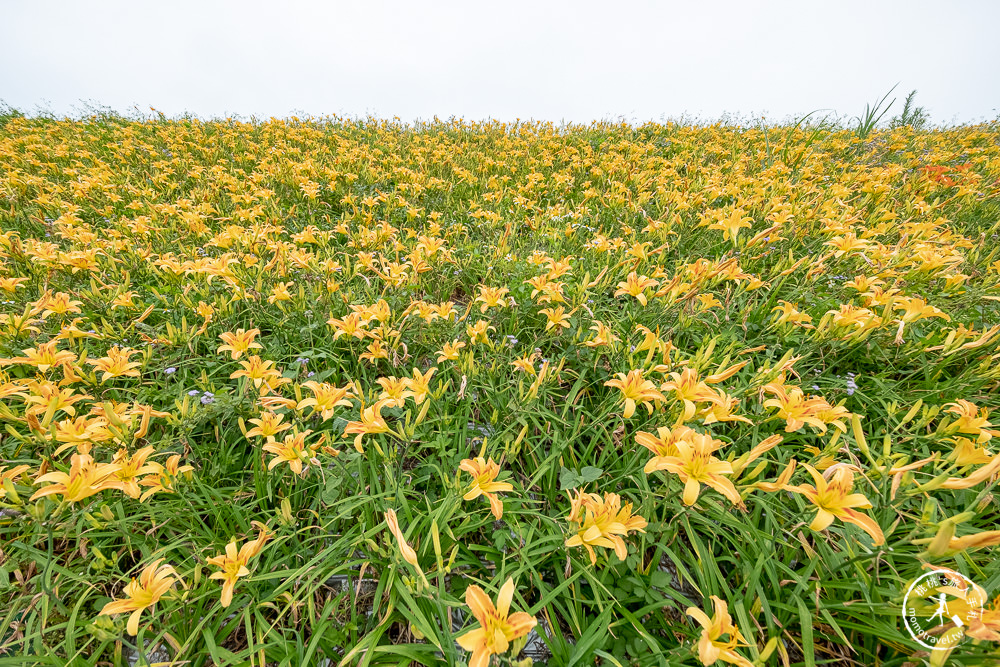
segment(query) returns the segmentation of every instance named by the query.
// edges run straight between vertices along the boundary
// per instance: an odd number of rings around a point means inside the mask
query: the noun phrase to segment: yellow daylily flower
[[[456,640],[462,648],[473,653],[468,663],[469,667],[488,667],[492,655],[506,653],[512,641],[528,634],[538,621],[532,616],[524,612],[509,613],[515,587],[513,578],[508,578],[501,588],[495,605],[481,588],[472,584],[466,589],[465,600],[472,614],[481,626],[459,636]]]
[[[237,360],[242,354],[246,353],[251,349],[263,349],[262,345],[253,341],[260,333],[259,329],[253,329],[246,331],[243,329],[237,329],[236,333],[230,332],[225,332],[219,336],[225,343],[218,347],[216,352],[220,354],[227,351],[231,353],[233,360]]]
[[[735,207],[727,217],[723,218],[719,221],[708,225],[708,229],[719,230],[723,231],[724,240],[730,240],[735,244],[741,229],[752,227],[753,218],[745,216],[743,211]]]
[[[563,306],[558,306],[554,308],[546,308],[539,311],[539,314],[545,315],[547,319],[545,331],[548,331],[554,327],[560,328],[566,328],[570,327],[569,318],[574,312],[566,313]]]
[[[571,523],[577,523],[576,533],[564,542],[566,547],[583,546],[587,549],[592,565],[596,563],[597,558],[593,547],[598,546],[613,549],[620,560],[627,558],[627,547],[621,536],[631,531],[644,532],[647,522],[643,517],[632,514],[632,503],[622,503],[620,496],[614,493],[605,493],[603,497],[599,495],[577,491],[576,497],[572,499],[570,516],[566,519]]]
[[[352,313],[341,319],[330,317],[327,322],[334,330],[334,340],[338,340],[342,336],[354,337],[360,340],[364,339],[366,333],[364,329],[366,324],[358,313]]]
[[[510,364],[517,369],[529,375],[534,376],[538,374],[533,365],[535,360],[539,355],[537,353],[533,353],[517,359]]]
[[[271,412],[262,412],[259,418],[249,419],[248,422],[256,426],[252,429],[248,430],[246,434],[247,438],[258,436],[268,438],[291,428],[292,424],[282,424],[285,415],[278,414]]]
[[[441,350],[437,351],[438,356],[437,363],[442,363],[445,361],[456,361],[459,357],[459,352],[465,345],[465,343],[461,341],[455,340],[450,342],[444,343]]]
[[[735,647],[748,645],[738,629],[733,623],[729,613],[727,603],[713,594],[711,598],[715,612],[711,618],[701,609],[694,607],[687,608],[686,614],[692,617],[703,627],[697,647],[699,659],[703,665],[710,666],[719,660],[742,667],[753,667],[753,663],[735,652]],[[726,635],[730,637],[726,640],[721,639]]]
[[[176,454],[169,457],[165,465],[154,463],[149,464],[157,467],[156,471],[139,480],[139,485],[149,487],[140,497],[140,502],[143,502],[156,493],[162,492],[171,493],[175,492],[174,483],[181,475],[189,475],[193,470],[193,466],[189,465],[180,466],[181,454]]]
[[[778,306],[773,307],[772,312],[779,311],[779,314],[773,318],[776,325],[780,325],[789,324],[801,326],[805,328],[813,328],[809,323],[813,320],[809,315],[798,310],[795,305],[781,299]]]
[[[54,340],[40,344],[35,348],[29,348],[22,350],[24,356],[1,360],[0,365],[21,364],[33,366],[43,373],[52,367],[67,363],[71,364],[77,359],[77,355],[67,350],[57,350],[58,340]]]
[[[113,601],[106,604],[98,615],[111,615],[132,612],[126,627],[128,634],[135,636],[138,632],[139,620],[142,611],[156,604],[169,589],[179,580],[173,566],[160,564],[165,560],[161,558],[146,566],[141,573],[138,579],[132,578],[124,591],[126,599]]]
[[[280,372],[275,366],[274,362],[269,360],[263,360],[260,356],[252,355],[245,360],[239,362],[242,367],[241,370],[235,371],[230,375],[230,379],[245,377],[252,383],[254,387],[259,389],[266,383],[282,377]],[[266,390],[261,393],[268,393]]]
[[[215,572],[208,578],[223,580],[223,587],[221,597],[221,605],[225,608],[231,604],[235,585],[240,577],[248,576],[250,572],[247,566],[249,559],[259,554],[271,535],[265,525],[257,521],[253,522],[258,531],[258,535],[256,539],[245,544],[237,550],[237,544],[235,539],[231,540],[227,545],[224,553],[206,560],[208,564],[220,568],[221,572]]]
[[[386,406],[386,400],[381,400],[362,410],[360,417],[361,421],[350,421],[346,426],[343,433],[344,436],[355,434],[354,446],[359,453],[363,453],[361,442],[363,436],[367,434],[373,434],[389,432],[390,430],[385,420],[381,415],[381,409]]]
[[[488,330],[495,330],[495,328],[489,325],[488,320],[480,320],[473,325],[467,326],[466,332],[472,344],[482,343],[489,344],[488,334]]]
[[[658,287],[659,282],[644,275],[640,276],[634,270],[628,274],[625,281],[619,282],[614,296],[628,295],[634,297],[644,308],[648,302],[645,293],[645,289]]]
[[[642,369],[631,370],[628,374],[619,372],[616,379],[606,381],[603,385],[617,388],[621,391],[625,409],[623,415],[627,419],[633,416],[637,404],[645,406],[650,414],[652,414],[654,401],[664,402],[666,400],[652,381],[646,380],[643,376]]]
[[[933,318],[940,318],[950,322],[950,316],[937,308],[926,303],[922,298],[915,297],[897,298],[893,304],[893,310],[904,310],[898,320],[899,324],[894,342],[898,345],[903,343],[903,334],[905,325],[922,319]]]
[[[502,518],[503,506],[496,493],[513,491],[513,486],[507,482],[499,482],[495,481],[500,471],[499,465],[491,458],[487,461],[481,456],[474,459],[463,459],[460,464],[460,469],[469,472],[473,477],[472,487],[463,495],[463,500],[472,500],[482,495],[486,496],[490,504],[491,512],[498,521]]]
[[[581,344],[588,347],[595,347],[608,346],[620,341],[620,340],[607,325],[600,321],[595,320],[594,324],[589,329],[596,332],[593,338],[582,342]]]
[[[269,436],[266,443],[262,446],[262,450],[276,455],[268,464],[268,470],[271,470],[282,463],[287,462],[294,473],[301,476],[309,464],[320,465],[315,455],[322,443],[321,441],[308,445],[305,444],[305,439],[312,431],[307,430],[287,434],[281,442],[276,441],[273,436]]]
[[[94,366],[99,371],[103,371],[102,382],[115,377],[140,377],[138,369],[143,365],[139,362],[130,361],[131,356],[139,352],[128,348],[112,347],[108,351],[106,356],[98,359],[87,360],[87,364]]]
[[[35,480],[33,484],[48,483],[48,485],[38,490],[30,497],[29,502],[51,495],[61,495],[65,501],[76,502],[85,499],[106,489],[115,488],[117,481],[113,476],[122,466],[117,463],[97,464],[90,455],[77,453],[71,457],[71,466],[68,474],[60,471],[55,471],[42,475]]]
[[[733,474],[732,464],[712,456],[724,443],[708,435],[692,431],[687,437],[678,439],[673,443],[677,450],[677,455],[654,457],[646,467],[647,474],[657,470],[663,470],[677,475],[684,484],[683,501],[685,505],[694,505],[700,493],[700,485],[704,483],[723,494],[734,504],[743,505],[740,496],[734,485],[725,475]]]
[[[437,368],[432,366],[423,374],[415,367],[412,372],[412,378],[403,378],[402,381],[409,391],[412,398],[417,406],[421,405],[430,393],[430,381]]]
[[[485,313],[488,308],[497,307],[503,309],[506,305],[505,296],[509,293],[509,289],[505,287],[496,288],[483,285],[479,285],[480,292],[473,303],[483,303],[480,307],[480,312]]]
[[[823,531],[836,519],[857,525],[871,536],[876,547],[885,542],[884,534],[878,524],[871,517],[853,508],[872,508],[871,504],[863,494],[852,493],[854,474],[850,467],[842,464],[833,465],[825,473],[832,476],[832,480],[828,482],[825,476],[808,464],[802,464],[812,477],[816,485],[803,484],[798,486],[786,485],[785,490],[801,494],[817,507],[817,513],[809,527],[815,531]]]
[[[399,526],[397,516],[394,509],[389,509],[385,514],[385,520],[390,531],[396,540],[405,561],[419,570],[419,566],[415,550],[408,544],[402,531]]]

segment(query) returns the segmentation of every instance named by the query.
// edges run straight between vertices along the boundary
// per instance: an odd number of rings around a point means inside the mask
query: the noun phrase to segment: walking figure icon
[[[939,596],[937,609],[930,619],[932,621],[939,618],[941,619],[938,625],[943,625],[946,619],[950,616],[946,600],[946,594],[942,592]]]

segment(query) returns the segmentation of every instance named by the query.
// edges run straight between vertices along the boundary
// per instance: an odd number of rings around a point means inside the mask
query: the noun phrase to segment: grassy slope
[[[958,569],[991,592],[1000,586],[994,546],[933,557],[915,539],[934,537],[943,518],[971,511],[958,535],[995,528],[998,507],[989,482],[958,491],[917,487],[941,475],[964,477],[977,467],[953,465],[954,416],[941,409],[958,398],[995,409],[997,341],[959,350],[997,322],[998,133],[995,125],[916,133],[906,127],[854,142],[851,132],[664,125],[573,127],[436,124],[417,129],[379,122],[133,122],[112,118],[81,122],[9,118],[0,131],[0,220],[4,231],[2,276],[27,278],[5,297],[4,313],[19,315],[51,291],[79,301],[80,313],[34,315],[36,332],[6,324],[0,355],[9,359],[54,337],[70,320],[98,337],[63,340],[59,347],[77,354],[77,416],[103,401],[130,401],[164,411],[143,437],[122,436],[131,452],[148,443],[161,463],[176,452],[195,474],[143,503],[110,489],[77,503],[8,503],[0,532],[0,665],[26,653],[59,664],[119,659],[126,618],[96,615],[144,565],[164,557],[184,580],[143,617],[140,639],[166,643],[173,658],[197,664],[307,664],[321,656],[371,664],[467,660],[454,643],[466,585],[477,582],[492,598],[508,575],[518,580],[514,606],[544,620],[552,665],[597,659],[613,664],[697,664],[698,626],[683,613],[691,604],[711,612],[710,595],[723,597],[749,645],[737,650],[752,660],[766,650],[769,663],[903,664],[915,650],[897,612],[906,586],[926,561]],[[341,432],[362,413],[360,397],[326,421],[306,410],[284,410],[288,421],[339,448],[300,477],[271,459],[242,429],[261,412],[259,392],[246,379],[230,378],[240,363],[217,351],[220,333],[259,328],[260,354],[291,380],[280,393],[300,400],[311,395],[304,382],[354,383],[370,407],[381,389],[375,379],[437,367],[426,413],[412,400],[382,412],[403,436],[366,435],[362,455]],[[776,432],[785,439],[737,478],[745,509],[705,486],[693,506],[684,505],[677,475],[642,472],[649,455],[634,436],[676,423],[684,404],[671,398],[625,419],[620,392],[604,383],[637,368],[659,385],[686,365],[705,377],[745,359],[749,364],[720,383],[749,422],[686,423],[726,443],[716,455],[733,460]],[[886,544],[839,520],[822,533],[808,529],[816,509],[801,494],[752,490],[752,481],[772,481],[792,458],[824,468],[837,461],[856,465],[855,490],[868,497]],[[571,533],[567,489],[591,474],[586,491],[621,493],[648,522],[645,534],[630,534],[624,562],[604,548],[593,567],[583,549],[563,546]],[[760,391],[794,355],[787,382],[861,416],[867,449],[850,427],[787,431]],[[56,457],[54,432],[30,429],[25,398],[6,396],[0,449],[7,466],[28,464],[30,474],[10,481],[24,502],[40,465],[66,470],[70,451]],[[276,533],[224,609],[207,559],[254,536],[251,521],[266,522]],[[458,463],[481,452],[496,459],[515,490],[505,494],[503,520],[495,523],[485,500],[461,501],[470,479]],[[384,299],[391,312],[378,336],[390,353],[374,363],[359,358],[373,338],[335,337],[326,320]],[[950,316],[908,322],[898,346],[895,302],[867,298],[845,283],[859,274],[881,279],[903,297],[920,297]],[[562,289],[569,327],[553,333],[528,280],[551,271],[544,259],[570,258]],[[822,322],[842,304],[869,305],[884,322],[860,340]],[[102,358],[113,343],[140,350],[141,376],[102,379],[84,359]],[[428,581],[402,559],[383,518],[395,508]],[[646,305],[615,292],[632,270],[657,280]],[[405,312],[414,300],[455,303],[455,317],[428,322]],[[479,312],[478,286],[506,287],[516,305]],[[532,378],[511,365],[536,350],[550,369],[532,397]],[[784,300],[811,316],[811,327],[775,323],[774,308]],[[751,222],[734,241],[707,225],[735,212]],[[673,345],[668,355],[637,350],[642,325]],[[582,346],[599,320],[621,340],[611,347]],[[895,496],[888,469],[935,454],[941,458],[903,475]],[[24,391],[39,369],[12,362],[4,371]],[[465,341],[458,361],[437,361],[444,342]],[[486,319],[488,343],[473,344],[466,327]],[[838,254],[834,243],[850,232],[867,244]],[[746,277],[711,275],[733,257]],[[986,643],[956,652],[973,662],[993,648]],[[119,443],[96,444],[95,459],[109,462]],[[267,302],[277,283],[288,283],[290,300]],[[68,372],[55,367],[43,375],[58,382]],[[134,292],[131,306],[113,304],[125,292]],[[215,310],[204,327],[199,302]],[[801,466],[792,483],[813,483]],[[330,578],[352,575],[347,591]],[[235,260],[212,266],[203,257]]]

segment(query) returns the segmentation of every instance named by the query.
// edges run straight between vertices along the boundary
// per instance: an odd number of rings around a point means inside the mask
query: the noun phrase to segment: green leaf
[[[578,472],[568,468],[562,467],[560,470],[560,490],[567,490],[582,486],[595,481],[601,477],[603,469],[591,466],[585,466]]]
[[[564,467],[563,466],[560,470],[559,480],[560,478],[560,490],[568,490],[574,488],[579,485],[579,479],[575,471]]]

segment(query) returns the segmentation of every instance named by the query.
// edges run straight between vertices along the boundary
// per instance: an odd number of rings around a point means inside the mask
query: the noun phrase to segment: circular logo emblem
[[[931,650],[953,648],[965,637],[965,630],[971,622],[981,617],[986,594],[984,590],[962,574],[948,569],[935,569],[917,578],[910,586],[904,598],[902,612],[906,628],[912,638],[922,646]]]

